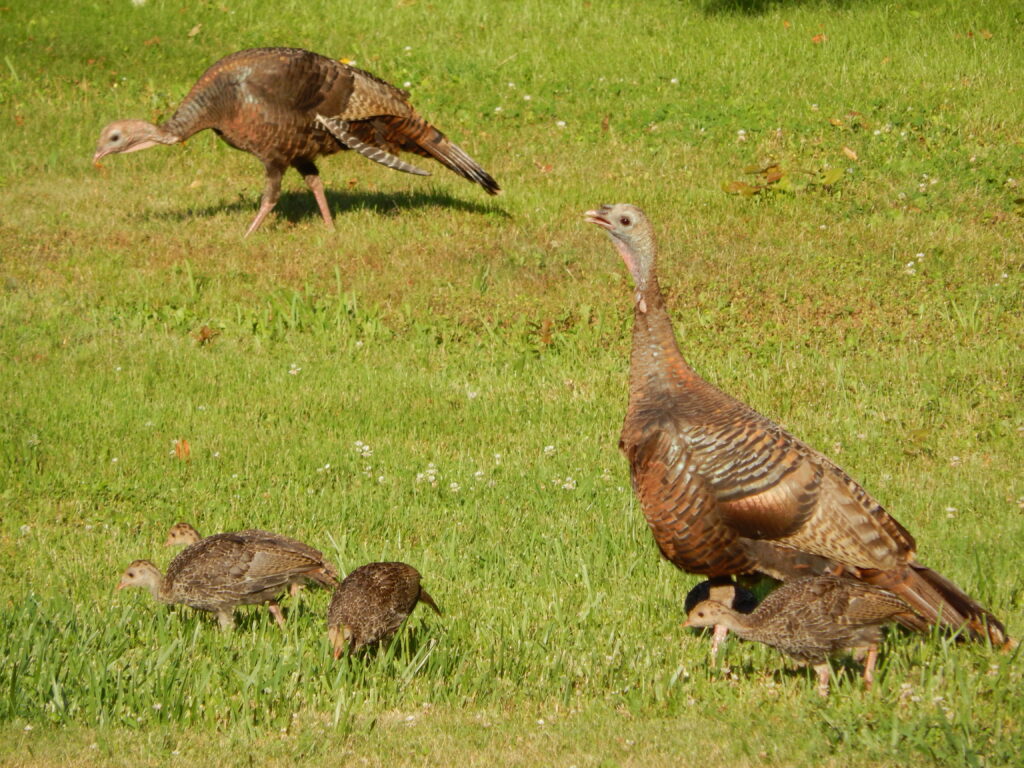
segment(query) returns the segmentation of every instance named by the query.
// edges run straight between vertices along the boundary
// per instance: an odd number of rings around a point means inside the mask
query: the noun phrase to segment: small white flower
[[[291,363],[288,372],[291,375],[297,375],[301,371],[301,367],[294,363]]]
[[[197,405],[197,410],[202,411],[208,410],[206,405],[199,405],[198,407]]]
[[[562,128],[566,127],[566,123],[564,120],[560,120],[556,122],[556,126]]]
[[[460,486],[457,482],[454,482],[450,483],[449,488],[452,492],[457,492],[460,490]]]
[[[816,104],[812,104],[810,108],[811,108],[812,111],[819,111],[819,105],[815,103]]]
[[[747,132],[743,129],[739,129],[737,132],[737,141],[742,142],[747,141]]]
[[[529,101],[533,98],[528,94],[527,94],[523,96],[523,98],[525,101]]]
[[[410,46],[405,46],[404,49],[404,51],[408,51],[407,52],[412,50],[412,47]]]
[[[117,463],[119,459],[116,457],[114,457],[111,459],[111,463]],[[172,452],[173,454],[173,451]]]
[[[358,340],[354,343],[356,348],[361,348],[364,346],[364,342],[362,340]]]
[[[877,136],[881,135],[882,131],[878,129],[877,129],[873,131],[873,135]]]
[[[411,87],[412,84],[411,81],[406,81],[403,83],[403,87],[407,88]]]
[[[479,393],[476,391],[469,390],[471,391],[467,391],[467,395],[468,399],[475,399],[478,397]]]
[[[544,719],[542,718],[541,718],[537,720],[537,724],[540,725],[544,725],[545,723]]]
[[[500,453],[495,453],[494,456],[494,460],[496,465],[501,464],[502,458],[502,454]],[[1024,432],[1024,426],[1022,426],[1020,431]]]
[[[957,467],[961,465],[962,461],[961,456],[951,456],[948,464],[952,467]]]
[[[158,702],[157,702],[152,705],[153,710],[160,711],[162,708],[162,703]]]
[[[120,366],[115,366],[114,370],[119,373],[122,369],[122,367]]]
[[[566,490],[574,490],[577,486],[576,480],[571,477],[566,477],[564,482],[562,483],[561,487]]]
[[[219,458],[221,457],[221,453],[218,451],[214,451],[212,455],[213,458]]]
[[[34,727],[30,724],[26,724],[23,730],[26,732],[32,731]]]
[[[552,456],[555,452],[555,445],[548,445],[544,447],[543,451],[546,456]]]
[[[674,85],[679,83],[679,79],[675,77],[674,77],[670,79],[670,83]]]
[[[508,87],[510,88],[514,88],[516,87],[515,83],[511,82],[508,82]]]
[[[479,479],[480,478],[484,477],[485,472],[484,474],[483,470],[478,470],[474,473],[474,477]]]
[[[385,476],[381,475],[377,477],[377,481],[379,485],[385,483]]]

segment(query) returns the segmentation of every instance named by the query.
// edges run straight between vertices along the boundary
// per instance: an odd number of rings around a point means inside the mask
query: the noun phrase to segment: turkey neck
[[[697,375],[684,359],[678,346],[656,272],[652,269],[636,292],[631,360],[630,387],[630,400],[634,401],[664,392],[674,392],[699,380]]]
[[[184,141],[199,131],[209,128],[215,128],[224,119],[231,116],[224,113],[223,104],[230,101],[230,94],[226,92],[231,85],[225,77],[211,77],[208,71],[193,87],[170,119],[160,126],[160,130],[172,135],[179,141]]]

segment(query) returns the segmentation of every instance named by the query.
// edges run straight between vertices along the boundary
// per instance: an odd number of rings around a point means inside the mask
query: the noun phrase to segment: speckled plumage
[[[296,594],[309,580],[326,588],[335,588],[339,582],[339,575],[335,566],[326,559],[322,552],[298,540],[276,533],[260,529],[246,529],[232,533],[235,537],[253,540],[272,540],[294,552],[301,553],[313,561],[322,563],[322,571],[313,576],[298,574],[291,581],[291,594]],[[177,522],[169,530],[165,546],[187,546],[197,543],[203,538],[195,527],[186,522]]]
[[[587,220],[605,229],[633,277],[636,288],[628,406],[619,445],[630,462],[633,485],[662,555],[685,571],[713,577],[759,572],[784,581],[825,573],[843,574],[897,592],[917,612],[900,620],[918,630],[934,622],[957,628],[965,625],[972,636],[1002,643],[1007,640],[1000,622],[946,578],[916,562],[914,538],[838,466],[753,409],[704,380],[686,363],[678,347],[658,280],[654,233],[644,213],[633,205],[619,204],[587,212]]]
[[[430,606],[440,615],[440,610],[430,596],[421,586],[419,572],[413,567],[401,562],[374,562],[362,566],[352,571],[335,591],[328,611],[327,624],[335,658],[339,657],[347,645],[349,652],[354,652],[365,646],[388,640],[421,601]]]
[[[258,531],[223,533],[202,539],[179,553],[170,563],[164,576],[150,561],[136,560],[126,569],[117,589],[132,586],[147,587],[160,602],[187,605],[196,609],[215,613],[222,627],[229,627],[233,624],[232,611],[236,606],[267,603],[279,624],[284,624],[274,599],[297,580],[308,579],[330,586],[337,584],[336,573],[320,554],[303,544],[276,535],[262,536]]]
[[[495,180],[467,154],[416,113],[405,92],[358,68],[309,51],[291,48],[262,48],[238,51],[216,62],[200,77],[170,120],[160,126],[137,120],[116,121],[103,128],[94,157],[94,163],[111,153],[135,151],[157,145],[181,143],[199,131],[211,128],[230,146],[253,154],[263,162],[266,172],[266,184],[259,210],[246,235],[256,230],[278,200],[282,175],[290,166],[300,173],[315,196],[324,222],[334,226],[314,158],[351,148],[388,167],[422,175],[429,175],[395,157],[401,151],[435,159],[457,174],[481,186],[490,195],[501,191]]]
[[[865,682],[870,685],[877,646],[881,639],[881,626],[910,614],[911,609],[904,600],[883,589],[847,578],[821,576],[800,579],[786,583],[768,595],[752,613],[745,615],[714,600],[704,600],[689,610],[687,626],[723,625],[743,638],[772,646],[801,662],[814,664],[819,673],[822,693],[827,693],[828,657],[841,651],[853,649],[868,649],[869,661],[865,668]]]

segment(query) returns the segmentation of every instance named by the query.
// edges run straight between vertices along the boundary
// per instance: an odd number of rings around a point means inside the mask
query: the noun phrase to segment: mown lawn
[[[0,377],[0,765],[31,765],[746,766],[1015,765],[1024,746],[1021,654],[891,632],[875,689],[865,693],[849,663],[827,702],[773,650],[729,639],[724,670],[708,669],[706,640],[681,628],[683,595],[698,580],[661,561],[632,494],[617,439],[626,400],[631,288],[617,255],[581,212],[604,202],[631,201],[647,209],[661,237],[662,275],[684,353],[700,372],[834,458],[917,536],[920,559],[959,583],[1020,635],[1024,610],[1019,551],[1024,537],[1024,88],[1024,9],[1007,2],[521,2],[260,3],[52,2],[1,7],[0,118]],[[89,162],[101,126],[116,118],[166,119],[205,67],[233,49],[291,44],[349,60],[411,91],[413,104],[498,178],[506,193],[495,200],[436,165],[429,180],[394,173],[347,152],[320,163],[338,230],[327,232],[300,178],[291,173],[277,211],[257,234],[243,241],[264,181],[259,162],[202,133],[184,145]],[[166,528],[181,518],[208,532],[263,526],[319,546],[344,572],[370,560],[400,559],[417,566],[445,616],[418,610],[386,652],[332,662],[323,623],[329,594],[307,590],[284,605],[290,621],[282,634],[264,610],[239,610],[233,634],[188,609],[162,607],[138,590],[113,593],[120,572],[135,557],[167,564]]]

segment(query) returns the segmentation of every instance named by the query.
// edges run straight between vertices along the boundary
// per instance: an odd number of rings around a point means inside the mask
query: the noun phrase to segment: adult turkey
[[[311,548],[276,535],[261,536],[257,530],[235,533],[221,533],[200,540],[179,553],[170,563],[164,576],[149,560],[134,560],[123,573],[117,588],[140,587],[148,589],[157,601],[172,604],[184,604],[199,610],[213,612],[224,630],[233,626],[233,609],[239,605],[266,604],[280,627],[284,627],[284,619],[275,598],[297,580],[312,580],[330,588],[338,584],[335,570],[320,557],[310,555]]]
[[[677,344],[658,280],[654,232],[645,214],[633,205],[617,204],[586,212],[586,220],[606,230],[636,283],[628,405],[619,444],[630,463],[632,482],[661,553],[682,570],[715,578],[758,572],[783,581],[831,572],[888,589],[906,601],[919,616],[901,616],[900,622],[920,631],[936,623],[1001,646],[1008,642],[1002,623],[948,579],[915,561],[915,539],[838,466],[756,411],[702,379],[685,361]]]
[[[109,154],[138,151],[160,144],[177,144],[210,127],[230,146],[253,154],[264,163],[267,178],[258,213],[245,234],[253,233],[277,204],[283,173],[291,166],[299,172],[314,195],[325,224],[334,225],[314,158],[350,149],[388,167],[416,175],[430,175],[395,156],[400,150],[435,159],[457,174],[480,185],[490,195],[498,194],[500,186],[483,168],[414,110],[406,93],[367,72],[310,51],[291,48],[262,48],[238,51],[216,62],[201,76],[169,121],[159,126],[138,119],[112,122],[102,130],[93,159],[95,163]]]
[[[804,663],[811,663],[818,674],[818,693],[828,695],[830,671],[828,657],[843,650],[866,651],[863,679],[866,688],[871,689],[881,635],[881,627],[888,622],[914,619],[911,609],[903,600],[887,590],[856,580],[826,575],[799,579],[786,583],[771,593],[753,611],[742,612],[713,599],[707,599],[688,609],[688,618],[684,626],[693,627],[724,626],[743,638],[768,644]]]

